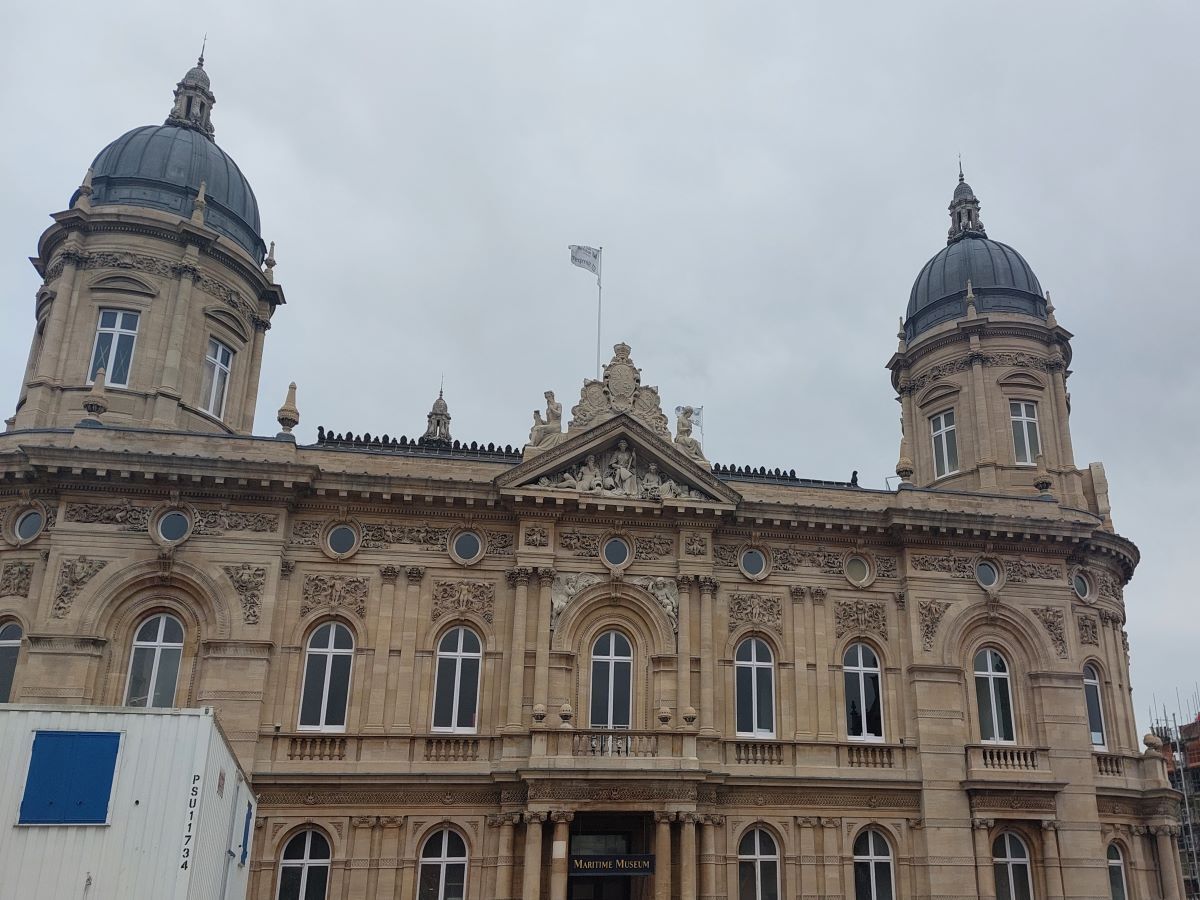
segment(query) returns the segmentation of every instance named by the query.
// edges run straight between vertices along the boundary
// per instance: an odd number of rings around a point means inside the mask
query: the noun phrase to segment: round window
[[[850,581],[856,584],[861,584],[867,581],[870,574],[870,567],[866,559],[860,556],[855,555],[848,558],[845,564],[844,570],[847,577]]]
[[[191,528],[191,519],[184,513],[177,510],[166,512],[159,520],[157,528],[160,538],[169,543],[177,543],[187,537]]]
[[[616,568],[623,566],[630,559],[630,549],[628,544],[623,539],[614,537],[609,539],[604,545],[603,550],[603,555],[606,562],[609,566]]]
[[[742,552],[740,559],[741,568],[746,575],[753,578],[763,575],[766,571],[767,565],[765,554],[760,550],[756,548],[748,548]]]
[[[1081,599],[1086,599],[1090,592],[1090,584],[1085,576],[1077,573],[1074,576],[1072,581],[1074,590]]]
[[[482,553],[483,545],[480,537],[475,531],[462,531],[455,536],[452,546],[454,555],[461,561],[466,562],[474,561]]]
[[[345,524],[339,524],[330,531],[327,540],[328,548],[336,555],[341,556],[351,553],[355,547],[358,537],[356,530],[352,526]]]
[[[31,509],[22,513],[18,518],[15,525],[15,534],[19,541],[26,542],[35,538],[41,531],[45,523],[45,516],[38,509]]]
[[[986,588],[994,587],[997,583],[999,578],[999,573],[997,567],[992,563],[985,560],[978,563],[976,567],[976,577],[979,584]]]

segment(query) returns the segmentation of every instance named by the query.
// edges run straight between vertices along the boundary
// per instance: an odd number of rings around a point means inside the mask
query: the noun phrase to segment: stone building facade
[[[904,414],[896,491],[710,464],[683,409],[672,432],[660,398],[620,343],[600,380],[586,379],[568,418],[552,392],[523,449],[454,441],[446,400],[436,400],[421,438],[319,433],[315,444],[298,444],[295,391],[284,402],[277,436],[250,435],[264,338],[283,299],[248,183],[212,138],[213,96],[202,61],[180,81],[167,123],[131,131],[104,150],[38,245],[34,339],[16,412],[0,442],[0,700],[35,703],[212,706],[261,797],[251,862],[253,898],[576,898],[1166,898],[1181,899],[1177,795],[1168,785],[1157,739],[1139,740],[1131,701],[1123,590],[1139,560],[1136,546],[1113,530],[1102,466],[1076,467],[1071,449],[1067,381],[1071,338],[1017,251],[986,238],[975,195],[961,178],[951,205],[951,240],[919,275],[889,368]]]

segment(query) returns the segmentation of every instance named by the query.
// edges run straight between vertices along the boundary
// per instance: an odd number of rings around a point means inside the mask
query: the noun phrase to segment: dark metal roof
[[[119,204],[157,209],[190,218],[201,181],[205,182],[206,201],[205,224],[247,250],[256,262],[262,262],[266,249],[260,234],[260,218],[257,202],[249,183],[233,160],[213,141],[199,131],[169,125],[137,127],[118,138],[101,151],[92,164],[92,206]]]
[[[1022,313],[1046,319],[1046,303],[1037,277],[1021,255],[1011,247],[978,234],[968,233],[933,256],[920,271],[911,291],[905,324],[906,338],[910,340],[940,322],[964,316],[967,281],[971,281],[978,311],[1000,311]]]

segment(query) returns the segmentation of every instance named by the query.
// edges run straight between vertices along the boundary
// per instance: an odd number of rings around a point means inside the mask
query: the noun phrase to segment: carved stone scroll
[[[932,652],[937,632],[941,621],[950,606],[950,602],[940,601],[931,601],[923,600],[918,603],[920,625],[924,651]]]
[[[782,630],[782,601],[777,595],[758,593],[735,593],[729,597],[729,631],[733,631],[742,624],[746,624],[770,629],[780,634]]]
[[[55,591],[54,600],[51,616],[55,618],[63,618],[68,614],[74,599],[88,582],[102,569],[107,565],[107,560],[94,560],[84,556],[64,559],[61,563]]]
[[[263,590],[265,585],[266,571],[264,567],[254,567],[245,563],[239,566],[223,566],[223,570],[231,581],[239,596],[243,613],[244,624],[257,624],[259,621]]]
[[[838,601],[835,606],[835,637],[839,638],[848,633],[856,631],[863,631],[876,634],[885,639],[887,638],[886,609],[882,602],[858,599],[856,600]]]
[[[365,617],[370,582],[368,577],[314,574],[305,575],[300,612],[301,616],[305,616],[317,609],[324,608],[333,611],[344,609],[353,612],[361,618]]]
[[[444,616],[451,616],[466,612],[474,613],[490,624],[494,622],[495,602],[495,586],[492,582],[465,581],[434,581],[433,606],[431,619],[434,623]]]

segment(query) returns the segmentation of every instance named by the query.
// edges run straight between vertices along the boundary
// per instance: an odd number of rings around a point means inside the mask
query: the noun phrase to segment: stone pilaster
[[[710,577],[700,577],[699,582],[701,609],[701,632],[700,639],[701,669],[700,673],[701,707],[700,714],[701,734],[708,736],[716,736],[715,683],[714,615],[713,611],[714,595],[719,586],[718,579]]]
[[[542,827],[548,815],[543,812],[531,812],[524,815],[526,828],[525,833],[522,897],[526,900],[537,900],[540,896],[541,863],[542,857]]]
[[[656,824],[654,892],[655,900],[672,900],[671,865],[671,823],[676,819],[676,814],[671,812],[655,812],[654,816]]]
[[[508,571],[507,576],[508,582],[514,589],[514,596],[513,600],[511,657],[508,686],[508,696],[505,731],[519,731],[523,729],[522,703],[527,642],[527,618],[528,586],[533,571],[528,568],[515,568]]]
[[[412,733],[412,724],[419,691],[414,683],[416,640],[416,625],[420,602],[420,593],[425,571],[424,567],[412,566],[405,569],[406,580],[405,605],[400,640],[401,652],[398,683],[399,687],[397,732]]]
[[[537,574],[539,585],[539,599],[537,613],[535,663],[533,703],[547,706],[549,702],[549,664],[551,633],[550,628],[552,585],[557,572],[551,567],[538,567]]]

